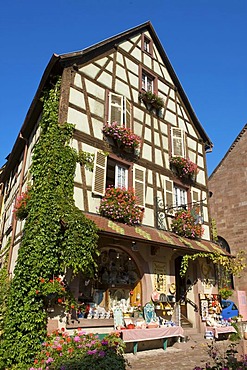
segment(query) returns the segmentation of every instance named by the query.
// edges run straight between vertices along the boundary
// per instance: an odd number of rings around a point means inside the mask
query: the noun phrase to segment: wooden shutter
[[[117,94],[111,93],[109,93],[109,110],[108,123],[110,124],[114,122],[116,122],[120,125],[122,126],[123,124],[123,96]]]
[[[9,216],[8,214],[9,218],[8,216],[7,226],[8,228],[12,226],[14,218],[14,213],[13,213],[15,206],[15,204],[16,200],[14,200],[11,204],[9,211]]]
[[[193,190],[191,194],[192,202],[191,209],[191,213],[192,215],[195,219],[195,223],[203,224],[203,209],[201,201],[199,199],[199,194],[198,192]]]
[[[125,127],[130,128],[131,128],[131,104],[126,97],[125,99],[124,97],[124,123]]]
[[[179,156],[184,157],[184,133],[182,129],[178,128],[173,128],[171,129],[172,139],[172,156]]]
[[[133,182],[134,184],[135,194],[137,197],[137,204],[142,207],[145,207],[145,173],[144,169],[136,165],[134,165],[133,172]]]
[[[174,214],[174,192],[173,181],[169,180],[170,179],[165,179],[164,182],[164,189],[165,195],[164,193],[165,203],[164,207],[165,209],[165,213],[168,214]]]
[[[106,175],[107,157],[103,152],[99,151],[97,151],[95,155],[94,167],[93,178],[93,185],[92,192],[95,194],[101,195],[103,196],[105,192],[106,182]]]

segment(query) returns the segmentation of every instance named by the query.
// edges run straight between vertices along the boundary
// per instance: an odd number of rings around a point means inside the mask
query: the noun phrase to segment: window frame
[[[142,51],[150,56],[153,56],[153,43],[152,39],[147,36],[147,35],[143,33],[142,36],[142,43],[141,45]],[[150,46],[146,49],[145,46],[146,44]]]
[[[116,122],[121,126],[129,128],[133,127],[132,126],[132,106],[130,101],[124,96],[123,95],[108,91],[108,101],[107,108],[108,106],[107,115],[107,123],[110,124],[114,122]],[[113,107],[117,108],[117,104],[113,104],[113,97],[116,97],[116,101],[118,98],[120,102],[118,105],[120,112],[119,111],[120,118],[120,122],[117,120],[112,118]]]
[[[174,156],[179,156],[185,158],[185,154],[186,150],[185,151],[186,146],[185,139],[185,133],[183,129],[181,128],[175,127],[171,127],[171,155]],[[176,145],[174,144],[179,143],[179,142],[181,143]],[[180,149],[179,147],[180,145]]]
[[[139,88],[140,92],[147,91],[152,91],[152,93],[157,93],[158,87],[158,80],[157,76],[156,76],[152,73],[148,71],[144,68],[140,66],[139,75]],[[152,90],[148,89],[147,90],[146,81],[144,85],[143,84],[143,75],[148,79],[152,80]]]
[[[184,209],[188,209],[188,190],[183,187],[180,186],[175,183],[173,183],[173,196],[174,206],[176,210]],[[183,197],[184,201],[183,204],[181,201]]]

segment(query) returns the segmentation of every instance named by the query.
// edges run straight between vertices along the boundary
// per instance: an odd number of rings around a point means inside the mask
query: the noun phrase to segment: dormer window
[[[146,53],[150,55],[152,55],[153,51],[153,44],[151,39],[145,35],[143,33],[142,42],[142,50]]]
[[[145,37],[144,38],[144,50],[145,52],[150,53],[150,40]]]

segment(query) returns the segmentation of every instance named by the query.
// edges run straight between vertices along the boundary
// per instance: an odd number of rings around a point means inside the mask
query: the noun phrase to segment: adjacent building
[[[229,252],[235,255],[242,250],[246,252],[246,238],[247,234],[246,227],[247,197],[246,184],[247,176],[245,164],[245,159],[247,143],[247,125],[245,125],[230,147],[225,155],[213,172],[209,178],[209,189],[212,193],[210,204],[211,212],[212,216],[215,220],[219,242],[222,247]],[[233,278],[232,283],[235,291],[234,300],[240,305],[244,297],[246,303],[246,287],[247,279],[246,274],[242,273],[240,278]]]

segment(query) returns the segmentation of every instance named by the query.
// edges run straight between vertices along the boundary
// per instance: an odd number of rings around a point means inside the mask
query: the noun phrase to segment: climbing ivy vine
[[[14,365],[19,369],[26,369],[28,364],[32,362],[34,354],[38,352],[42,341],[46,334],[47,314],[43,306],[42,298],[36,293],[41,277],[47,279],[64,274],[67,269],[71,269],[74,274],[81,271],[89,277],[93,277],[97,268],[96,258],[99,254],[97,248],[97,229],[95,224],[86,218],[82,212],[75,206],[73,196],[75,167],[78,160],[78,153],[68,145],[74,130],[73,125],[66,123],[58,124],[58,110],[61,84],[60,79],[48,90],[44,93],[42,118],[40,124],[41,132],[39,140],[34,149],[31,171],[32,179],[32,186],[30,190],[29,211],[25,224],[21,243],[10,289],[8,306],[4,322],[4,331],[0,354],[3,358],[4,368],[10,368]]]
[[[6,245],[6,246],[2,252],[2,255],[0,256],[4,262],[0,269],[0,339],[3,333],[3,321],[7,308],[7,301],[9,290],[10,284],[7,265],[8,265],[8,260],[9,252],[8,254],[11,239],[9,239]]]
[[[241,273],[246,266],[246,258],[245,253],[244,251],[240,251],[236,256],[237,257],[225,256],[227,255],[222,255],[219,253],[207,253],[201,252],[191,255],[187,255],[189,254],[184,255],[181,263],[180,276],[184,277],[188,268],[189,262],[190,260],[194,261],[198,258],[209,258],[218,268],[218,270],[222,268],[226,276],[230,274],[238,276],[240,276]],[[223,284],[223,282],[220,283]]]

